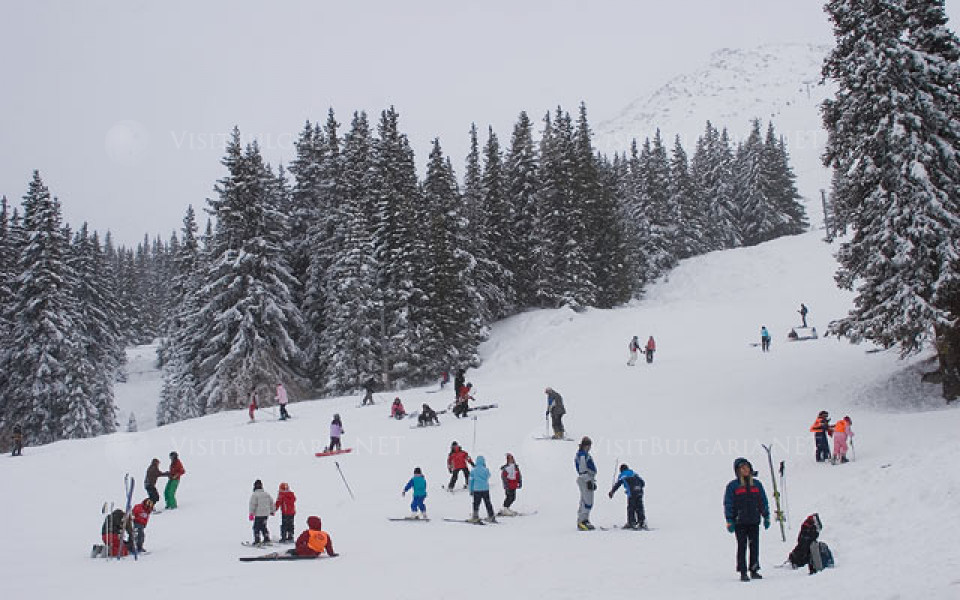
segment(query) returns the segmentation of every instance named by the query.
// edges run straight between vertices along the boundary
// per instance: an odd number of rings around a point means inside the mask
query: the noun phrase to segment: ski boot
[[[740,581],[743,582],[748,582],[750,581],[750,577],[748,575],[746,571],[742,571],[741,573],[740,571]]]
[[[760,579],[764,578],[760,574],[758,569],[754,569],[750,571],[750,575],[751,579]]]
[[[495,516],[491,514],[486,520],[489,523],[497,523],[497,520]]]

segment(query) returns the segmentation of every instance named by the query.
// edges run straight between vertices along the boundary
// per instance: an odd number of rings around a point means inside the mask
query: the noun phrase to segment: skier
[[[413,499],[411,503],[411,518],[416,519],[420,518],[427,519],[426,507],[424,502],[427,495],[427,483],[420,467],[415,467],[413,475],[403,489],[402,496],[405,496],[406,492],[413,489]],[[419,514],[422,513],[422,518]]]
[[[630,357],[627,363],[628,366],[634,366],[636,362],[638,355],[639,349],[639,345],[638,336],[634,336],[628,344],[628,348],[630,353]]]
[[[654,353],[656,350],[656,343],[652,335],[650,335],[645,346],[645,350],[646,362],[649,364],[653,363]]]
[[[476,399],[469,393],[472,391],[472,383],[467,383],[466,385],[461,387],[452,412],[458,418],[465,417],[469,409],[468,401]]]
[[[802,327],[805,328],[807,327],[807,318],[808,310],[805,304],[801,303],[800,308],[797,312],[801,315],[802,321]]]
[[[250,423],[255,422],[255,411],[259,408],[256,393],[256,388],[252,388],[250,395],[250,402],[248,408],[249,419]]]
[[[254,482],[253,491],[249,503],[249,518],[253,523],[254,546],[259,546],[263,544],[269,544],[271,540],[269,534],[267,527],[267,519],[271,516],[275,514],[274,505],[274,501],[270,495],[264,491],[262,482],[259,479]]]
[[[439,425],[439,420],[436,412],[427,404],[423,404],[418,419],[418,426]]]
[[[761,330],[761,347],[763,352],[768,352],[770,348],[771,338],[770,334],[766,327],[762,325]]]
[[[332,540],[331,536],[326,532],[322,531],[322,523],[319,517],[315,516],[311,516],[307,518],[308,529],[301,533],[296,542],[296,547],[288,551],[289,555],[317,557],[325,551],[331,557],[335,557],[339,555],[333,550]]]
[[[145,476],[144,485],[150,499],[155,503],[159,500],[160,496],[156,486],[157,480],[161,477],[169,477],[169,472],[161,472],[160,467],[160,460],[157,458],[153,458],[148,468]]]
[[[741,456],[734,461],[735,479],[728,483],[724,497],[724,508],[727,530],[737,536],[737,570],[740,574],[740,580],[746,582],[752,579],[762,579],[759,570],[759,526],[762,518],[764,528],[768,529],[770,525],[769,507],[767,497],[761,483],[754,479],[755,473],[750,462]],[[746,554],[749,545],[749,568],[746,560]]]
[[[460,394],[460,390],[465,384],[465,370],[462,368],[458,368],[456,372],[454,384],[455,400],[456,401]]]
[[[830,461],[831,457],[829,446],[828,435],[832,436],[835,428],[830,424],[828,412],[824,410],[819,413],[813,425],[809,429],[815,434],[816,454],[816,462]]]
[[[294,542],[294,533],[295,527],[294,522],[296,511],[296,496],[289,486],[286,482],[280,483],[277,498],[273,508],[281,510],[281,535],[280,542]]]
[[[520,469],[511,453],[506,453],[506,463],[501,468],[501,480],[503,484],[505,495],[503,506],[497,515],[506,516],[516,516],[518,513],[510,508],[515,501],[517,490],[522,487],[522,477]]]
[[[135,544],[137,553],[145,553],[144,545],[145,533],[144,531],[148,523],[150,515],[154,506],[154,502],[151,498],[147,498],[132,508],[133,526],[135,534]]]
[[[454,441],[451,445],[451,449],[447,461],[448,471],[452,474],[448,486],[448,490],[453,490],[460,472],[464,472],[464,489],[468,484],[470,470],[466,465],[475,466],[474,462],[466,452]]]
[[[448,370],[445,370],[441,373],[440,384],[441,391],[450,380],[450,375]]]
[[[592,530],[596,528],[590,523],[589,518],[594,502],[594,492],[597,488],[596,480],[597,470],[592,458],[589,453],[592,445],[590,437],[584,436],[581,441],[575,459],[575,465],[578,475],[577,482],[580,493],[580,500],[578,514],[578,530]]]
[[[403,419],[406,415],[404,407],[399,397],[396,397],[392,404],[391,409],[391,417],[398,420]]]
[[[469,490],[472,495],[472,515],[471,522],[480,522],[478,512],[481,501],[483,502],[487,512],[487,521],[493,523],[496,521],[490,497],[489,484],[490,472],[486,465],[484,456],[478,456],[475,467],[469,476]]]
[[[370,405],[374,404],[373,392],[376,384],[374,379],[370,378],[364,386],[365,391],[365,395],[362,400],[361,406]]]
[[[627,498],[627,523],[622,527],[626,529],[646,529],[645,516],[643,502],[643,497],[645,481],[625,464],[621,464],[619,468],[619,476],[607,496],[612,499],[615,492],[622,484]]]
[[[177,508],[176,493],[179,485],[180,479],[186,472],[184,467],[176,451],[172,451],[169,456],[171,460],[170,466],[167,472],[168,481],[164,491],[165,508],[169,510]]]
[[[562,439],[565,433],[562,421],[565,411],[563,400],[560,394],[550,387],[546,387],[545,391],[548,403],[547,408],[546,415],[552,418],[553,439]]]
[[[290,416],[287,410],[287,405],[289,401],[287,392],[282,383],[278,381],[276,386],[275,399],[278,403],[280,408],[280,420],[286,420],[290,418]]]
[[[23,436],[22,429],[20,425],[16,425],[13,429],[12,440],[13,447],[11,456],[22,456],[23,440]]]
[[[133,533],[131,524],[125,517],[124,509],[116,509],[105,517],[101,530],[101,536],[106,548],[106,554],[111,557],[128,556]],[[123,535],[125,531],[128,539],[124,542]]]
[[[846,416],[835,424],[833,432],[834,448],[834,462],[846,463],[850,461],[846,457],[848,446],[847,442],[853,438],[852,423],[852,419],[848,416]]]
[[[344,432],[341,420],[339,414],[335,414],[330,426],[330,444],[324,451],[331,451],[342,449],[341,443],[341,439],[340,439]]]

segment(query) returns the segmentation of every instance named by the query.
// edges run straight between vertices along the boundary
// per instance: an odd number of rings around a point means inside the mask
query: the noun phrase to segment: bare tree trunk
[[[943,327],[936,328],[936,344],[942,382],[942,389],[943,397],[949,402],[957,399],[960,394],[960,325],[949,328]]]

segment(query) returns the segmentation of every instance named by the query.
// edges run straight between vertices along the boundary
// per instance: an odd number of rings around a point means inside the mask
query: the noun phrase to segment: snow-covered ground
[[[115,387],[115,403],[117,407],[117,420],[122,430],[126,432],[131,414],[135,415],[138,431],[156,427],[156,410],[162,383],[161,372],[156,368],[157,354],[157,343],[129,347],[126,354],[127,362],[124,369],[127,381]]]
[[[278,422],[264,409],[252,425],[242,410],[159,428],[26,449],[24,458],[0,460],[0,508],[10,540],[0,551],[4,598],[82,598],[129,593],[139,598],[232,598],[325,597],[348,598],[744,598],[814,598],[960,598],[960,469],[960,409],[943,407],[936,388],[916,383],[923,356],[909,361],[832,339],[787,343],[800,301],[810,307],[809,319],[820,331],[849,307],[852,296],[834,288],[832,250],[816,232],[686,261],[638,302],[617,310],[535,311],[499,323],[483,348],[484,366],[468,373],[479,400],[499,402],[500,409],[478,413],[477,421],[445,418],[441,427],[419,430],[387,418],[389,396],[378,394],[378,406],[358,408],[359,397],[293,403],[293,421]],[[760,443],[775,443],[775,460],[786,460],[790,528],[784,544],[775,526],[761,535],[763,581],[740,584],[734,571],[735,539],[725,531],[721,498],[736,456],[749,457],[770,492],[770,475]],[[152,553],[138,560],[90,560],[88,550],[98,539],[103,501],[120,502],[123,474],[129,471],[140,482],[151,457],[165,458],[176,448],[188,469],[179,490],[180,508],[151,518],[146,545]],[[605,495],[617,464],[626,461],[646,479],[646,513],[654,532],[576,531],[575,443],[534,440],[544,432],[544,387],[550,384],[564,395],[570,436],[591,435],[601,483],[592,522],[617,527],[626,519],[622,492],[609,501]],[[297,533],[311,514],[320,515],[342,557],[316,562],[240,564],[236,557],[257,553],[239,545],[252,537],[246,504],[257,477],[274,496],[280,481],[288,481],[298,496]],[[489,461],[495,475],[506,451],[515,454],[525,477],[518,508],[538,513],[483,528],[440,520],[469,515],[468,496],[443,492],[446,454],[453,439]],[[810,577],[802,570],[777,569],[795,542],[799,521],[819,511],[838,568]],[[809,425],[823,408],[835,418],[851,415],[856,433],[856,461],[839,467],[815,463]],[[422,467],[429,482],[429,523],[388,522],[386,517],[407,515],[409,499],[399,494],[415,466]],[[334,412],[340,412],[353,453],[335,459],[315,458]],[[626,366],[628,339],[653,335],[659,348],[654,365]],[[445,407],[451,393],[427,393],[425,389],[400,393],[409,410],[423,402]],[[755,345],[761,324],[774,334],[773,352],[763,355]],[[357,499],[351,499],[337,471],[338,462]],[[275,538],[279,532],[278,516],[268,525]],[[502,502],[502,491],[494,486],[494,503]]]

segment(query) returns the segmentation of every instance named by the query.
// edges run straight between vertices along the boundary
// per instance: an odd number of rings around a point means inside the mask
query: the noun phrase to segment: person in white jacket
[[[267,527],[267,519],[275,513],[274,501],[270,494],[264,491],[262,482],[259,479],[254,482],[253,491],[249,503],[249,518],[253,523],[254,545],[268,544],[271,541]]]

